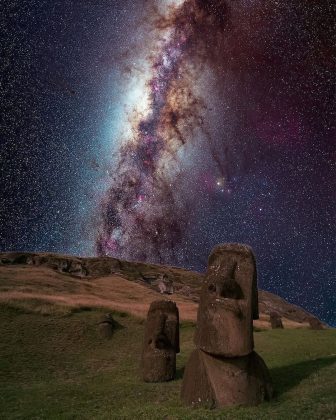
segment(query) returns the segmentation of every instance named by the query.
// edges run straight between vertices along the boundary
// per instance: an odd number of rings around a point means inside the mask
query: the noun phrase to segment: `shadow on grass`
[[[176,370],[175,380],[178,380],[183,378],[183,374],[184,374],[185,367],[184,366]]]
[[[291,365],[274,368],[270,370],[271,375],[275,388],[276,396],[280,396],[284,393],[297,386],[300,382],[322,369],[331,365],[336,362],[336,356],[330,356],[328,357],[320,358],[312,360],[308,360]]]

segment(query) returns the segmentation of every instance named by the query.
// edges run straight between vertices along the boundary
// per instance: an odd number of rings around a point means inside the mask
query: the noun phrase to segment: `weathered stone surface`
[[[270,318],[271,328],[274,329],[281,329],[285,328],[283,326],[282,320],[279,314],[278,313],[273,311],[273,312],[270,313]]]
[[[258,319],[258,301],[257,280],[255,259],[251,249],[247,245],[234,244],[218,245],[209,256],[208,269],[201,293],[195,337],[195,343],[198,348],[192,354],[187,364],[184,375],[181,393],[181,398],[186,404],[194,406],[199,405],[210,407],[221,407],[239,405],[256,405],[272,397],[273,391],[271,380],[267,367],[261,357],[253,351],[253,319]]]
[[[144,344],[142,359],[142,372],[144,381],[149,382],[161,382],[168,381],[174,378],[176,370],[176,353],[180,352],[179,343],[179,316],[178,309],[175,302],[162,300],[164,301],[154,301],[150,306],[146,322]]]
[[[173,280],[169,278],[166,274],[160,274],[155,282],[153,283],[158,289],[161,294],[173,294],[174,292]]]
[[[225,244],[215,247],[209,258],[207,274],[203,284],[198,312],[197,325],[195,336],[195,343],[197,347],[210,354],[228,357],[244,356],[252,352],[254,347],[253,336],[253,319],[258,319],[258,297],[255,259],[250,247],[238,244]]]
[[[176,372],[176,354],[173,348],[167,349],[164,348],[160,349],[154,348],[146,352],[143,356],[142,368],[143,370],[143,380],[146,382],[165,382],[174,379]]]
[[[81,277],[85,277],[87,273],[86,274],[86,269],[82,266],[81,262],[71,262],[68,268],[68,271],[71,275]]]
[[[273,393],[273,389],[271,379],[267,368],[263,360],[257,353],[253,352],[246,356],[235,358],[214,357],[198,349],[192,353],[185,369],[181,393],[181,398],[187,405],[196,406],[204,406],[212,408],[219,408],[227,406],[242,405],[247,406],[256,405],[271,398]]]

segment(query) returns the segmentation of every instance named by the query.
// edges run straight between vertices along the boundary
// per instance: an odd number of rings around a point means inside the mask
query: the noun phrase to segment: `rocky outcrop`
[[[79,278],[89,279],[106,276],[117,275],[129,280],[139,283],[153,290],[168,294],[182,295],[194,302],[198,302],[201,294],[201,285],[204,278],[203,274],[179,268],[134,262],[130,262],[108,257],[81,258],[67,255],[48,253],[5,252],[0,254],[0,266],[15,265],[42,266],[47,267],[63,274]],[[301,324],[308,328],[312,315],[297,305],[291,304],[282,298],[270,292],[259,290],[259,312],[262,316],[260,323],[266,322],[270,328],[269,316],[272,311],[277,312],[282,320],[287,329],[288,321],[295,323],[297,328]],[[159,279],[163,277],[169,281],[160,283]],[[231,286],[228,281],[225,286],[229,291]],[[327,327],[322,322],[323,328]],[[232,290],[233,294],[237,292]]]
[[[309,324],[311,329],[316,330],[323,330],[325,328],[323,324],[320,320],[315,317],[310,317],[309,320]]]
[[[20,264],[25,264],[37,266],[44,266],[55,270],[62,273],[67,273],[73,276],[78,277],[86,277],[88,274],[88,272],[83,261],[79,258],[67,256],[63,256],[54,254],[47,254],[25,253],[9,253],[0,255],[0,264],[6,265],[7,264],[13,265]]]
[[[204,406],[209,408],[213,408],[238,405],[255,405],[265,400],[270,399],[273,393],[273,388],[271,379],[267,368],[262,358],[255,351],[246,356],[235,358],[227,358],[215,357],[200,350],[196,349],[191,355],[186,367],[184,375],[181,393],[183,401],[188,405],[193,406]]]

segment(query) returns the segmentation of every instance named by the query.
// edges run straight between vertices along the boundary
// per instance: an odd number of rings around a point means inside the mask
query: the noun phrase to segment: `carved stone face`
[[[180,352],[179,345],[179,316],[177,307],[175,303],[171,301],[154,301],[151,305],[148,313],[145,334],[143,354],[142,360],[143,372],[143,377],[146,382],[157,382],[170,380],[174,378],[176,367],[176,353]]]
[[[155,349],[168,349],[172,348],[175,352],[179,352],[179,317],[178,310],[175,303],[171,301],[154,301],[151,305],[148,313],[145,336],[145,346]]]
[[[227,357],[243,356],[249,354],[253,349],[253,319],[258,319],[258,300],[255,259],[251,250],[248,246],[235,244],[227,244],[215,247],[209,258],[207,274],[202,289],[199,308],[195,342],[200,349],[211,354]]]

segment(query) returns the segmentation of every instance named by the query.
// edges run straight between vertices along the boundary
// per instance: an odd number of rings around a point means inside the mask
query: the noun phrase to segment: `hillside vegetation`
[[[54,254],[22,253],[2,253],[0,260],[0,419],[227,419],[336,419],[336,330],[325,328],[319,331],[308,329],[309,313],[268,292],[259,291],[260,320],[255,323],[255,337],[256,349],[268,364],[274,383],[276,395],[272,402],[249,408],[238,407],[222,410],[193,409],[183,406],[179,397],[184,367],[192,349],[199,291],[203,276],[183,269],[122,261],[111,258],[79,258]],[[177,358],[177,378],[171,382],[156,384],[143,383],[140,374],[140,364],[145,318],[150,303],[157,299],[173,299],[178,305],[181,317],[181,353]],[[99,323],[104,315],[112,311],[116,326],[112,338],[103,338],[99,332]],[[161,295],[155,281],[163,274],[173,283],[173,295]],[[285,330],[269,330],[269,313],[273,309],[282,315]]]
[[[25,307],[12,306],[10,302],[1,302],[0,307],[0,419],[205,419],[336,419],[336,331],[332,329],[317,331],[305,329],[295,330],[266,330],[255,333],[256,348],[268,364],[274,383],[276,395],[272,402],[249,408],[233,408],[222,410],[190,409],[181,404],[179,397],[184,366],[193,346],[192,338],[195,325],[191,322],[183,322],[181,326],[181,353],[177,358],[177,379],[168,383],[152,384],[141,382],[139,369],[144,328],[144,320],[124,313],[113,313],[118,325],[111,339],[100,338],[97,326],[104,310],[46,304],[42,314],[33,310],[33,301]]]
[[[128,312],[139,317],[145,317],[150,303],[156,299],[173,299],[178,305],[181,319],[196,321],[199,293],[203,278],[202,274],[180,268],[124,261],[113,258],[80,258],[66,255],[39,253],[21,253],[0,253],[0,301],[10,303],[15,306],[33,309],[37,312],[43,312],[45,307],[51,304],[70,308],[95,307]],[[270,328],[269,315],[274,310],[280,314],[285,328],[307,328],[312,315],[296,305],[292,305],[280,297],[268,292],[259,290],[259,305],[260,319],[253,322],[256,328]],[[173,295],[163,295],[158,292],[157,279],[163,275],[173,284]]]

